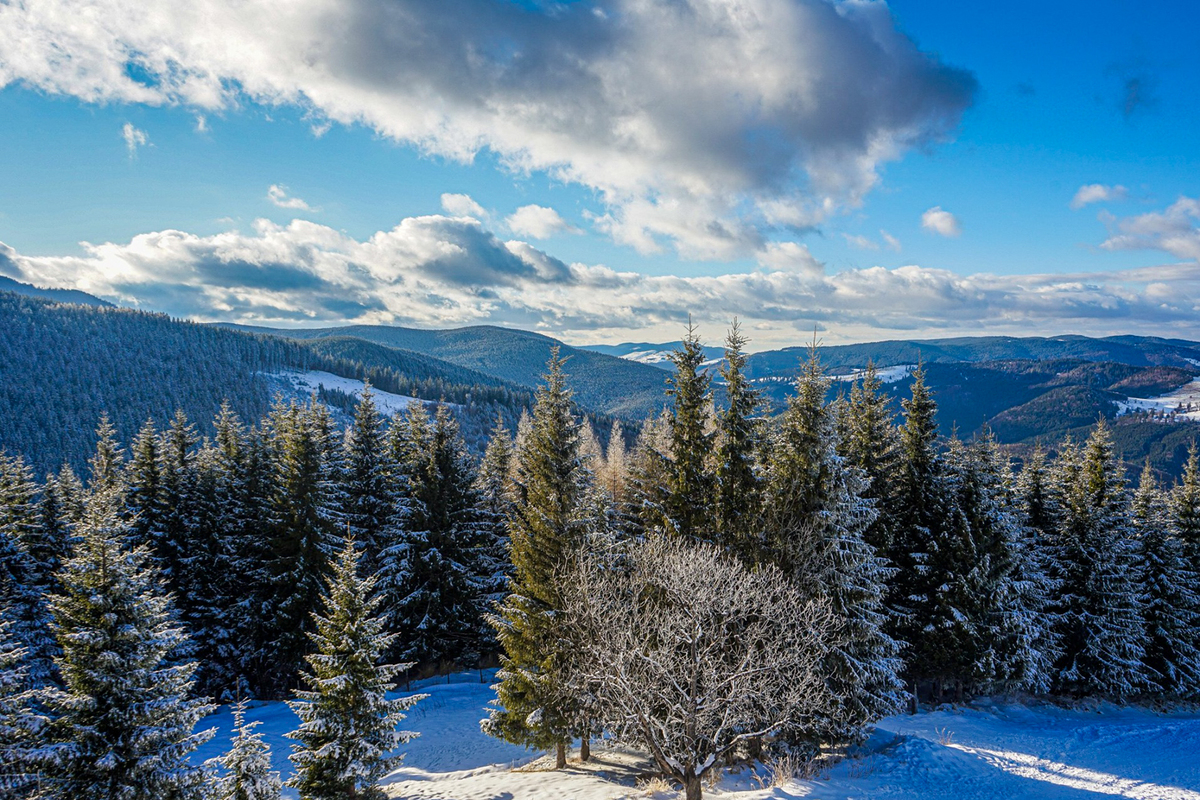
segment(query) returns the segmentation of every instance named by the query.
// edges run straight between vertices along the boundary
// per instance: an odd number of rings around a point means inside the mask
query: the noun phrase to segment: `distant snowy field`
[[[1154,398],[1129,398],[1125,401],[1118,401],[1118,415],[1142,411],[1151,411],[1167,413],[1176,412],[1176,420],[1200,420],[1200,377],[1171,392]]]
[[[323,386],[327,390],[338,390],[360,398],[365,387],[364,382],[341,377],[328,372],[314,371],[285,370],[281,372],[267,374],[267,378],[278,384],[290,394],[307,397],[316,392]],[[372,387],[375,402],[381,414],[390,416],[403,411],[413,402],[423,402],[417,398],[385,392]]]
[[[1093,711],[1069,711],[1040,704],[1032,706],[976,704],[968,708],[893,717],[882,721],[861,757],[845,760],[814,780],[795,781],[782,788],[763,788],[748,770],[725,775],[716,789],[705,790],[705,797],[720,800],[782,800],[802,797],[817,800],[961,800],[1129,798],[1133,800],[1200,800],[1200,713],[1156,714],[1148,711],[1101,705]],[[601,746],[593,749],[593,762],[586,766],[574,761],[562,772],[544,770],[536,754],[482,735],[478,723],[494,693],[465,673],[450,684],[426,682],[413,690],[431,694],[414,708],[401,727],[421,732],[421,736],[405,747],[405,765],[385,781],[389,796],[414,800],[601,800],[674,798],[674,792],[649,792],[637,783],[651,765],[634,754]],[[280,772],[289,774],[287,731],[294,729],[297,720],[285,703],[265,703],[250,709],[248,720],[259,720]],[[197,756],[197,761],[220,754],[227,747],[232,718],[226,707],[205,722],[219,733]]]

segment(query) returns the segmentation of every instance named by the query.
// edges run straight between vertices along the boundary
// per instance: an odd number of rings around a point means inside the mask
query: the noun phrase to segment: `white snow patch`
[[[1200,376],[1190,382],[1166,394],[1152,398],[1137,398],[1131,397],[1124,401],[1117,401],[1118,410],[1116,415],[1149,411],[1162,414],[1170,414],[1174,412],[1174,421],[1193,420],[1200,420]]]
[[[856,756],[842,761],[814,780],[795,780],[783,787],[771,788],[763,768],[729,770],[704,797],[713,800],[788,800],[801,797],[819,800],[1002,800],[1084,800],[1117,797],[1132,800],[1200,800],[1200,713],[1161,713],[1102,704],[1094,710],[1069,710],[1045,704],[998,704],[982,701],[968,707],[885,718]],[[554,772],[551,759],[483,735],[478,725],[495,693],[474,674],[453,675],[454,683],[427,681],[410,687],[431,695],[415,706],[400,727],[422,733],[404,748],[405,764],[384,781],[388,796],[413,800],[619,800],[675,798],[671,793],[654,794],[637,785],[639,778],[654,770],[648,759],[631,751],[597,744],[590,764],[580,764],[574,748],[567,769]],[[264,722],[260,730],[272,747],[275,766],[286,776],[290,774],[285,733],[296,728],[297,718],[283,702],[257,704],[246,717]],[[227,708],[200,723],[202,728],[217,726],[219,734],[196,754],[195,761],[218,755],[227,747],[231,717]]]
[[[299,395],[308,396],[323,387],[327,390],[338,390],[360,398],[365,387],[364,381],[341,377],[328,372],[312,370],[307,371],[293,370],[286,370],[281,372],[268,374],[267,377],[282,383]],[[372,386],[373,397],[380,413],[390,416],[403,411],[411,404],[425,402],[417,398],[385,392]]]
[[[657,364],[669,361],[674,351],[672,350],[643,350],[641,351],[633,351],[622,356],[623,359],[646,364]]]
[[[907,377],[918,366],[914,364],[902,364],[875,369],[879,380],[885,384],[898,382]],[[850,373],[841,375],[831,376],[833,380],[850,382],[861,379],[865,375],[866,369],[855,369]]]

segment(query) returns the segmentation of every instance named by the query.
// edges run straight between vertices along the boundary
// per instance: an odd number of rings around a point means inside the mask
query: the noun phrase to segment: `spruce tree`
[[[725,361],[720,373],[724,383],[727,405],[717,416],[715,491],[713,506],[718,539],[721,545],[731,549],[752,565],[759,556],[761,526],[762,490],[758,464],[762,443],[762,423],[754,416],[760,402],[759,393],[751,387],[745,371],[747,359],[745,348],[748,341],[735,319],[725,341]]]
[[[28,651],[27,665],[30,680],[36,685],[44,682],[52,676],[52,659],[56,652],[56,646],[48,630],[48,613],[44,595],[49,579],[37,558],[42,532],[42,521],[36,500],[37,488],[23,459],[0,452],[0,606],[4,607],[14,627],[13,633]]]
[[[1200,696],[1200,651],[1197,647],[1200,632],[1200,597],[1197,578],[1186,556],[1181,542],[1173,533],[1166,500],[1157,486],[1152,468],[1147,459],[1133,502],[1133,522],[1141,551],[1144,580],[1146,637],[1143,661],[1147,676],[1158,693],[1173,698],[1192,698]]]
[[[903,698],[896,644],[884,631],[883,588],[889,569],[862,536],[876,515],[873,504],[860,496],[866,482],[861,472],[847,465],[837,451],[837,433],[831,407],[824,401],[830,383],[823,374],[814,344],[772,443],[767,472],[767,535],[765,552],[797,585],[808,599],[828,605],[832,618],[820,671],[830,696],[825,712],[804,724],[803,736],[814,742],[858,740],[867,724],[898,709]]]
[[[581,511],[587,476],[578,454],[578,427],[558,348],[553,349],[543,387],[539,388],[529,437],[517,454],[516,498],[509,526],[513,573],[509,593],[491,620],[503,649],[495,706],[481,725],[487,733],[517,744],[540,748],[557,747],[557,766],[565,766],[565,745],[580,728],[577,704],[563,692],[563,669],[566,662],[562,627],[563,593],[559,572],[585,540],[590,522]]]
[[[1062,449],[1057,480],[1062,488],[1062,507],[1056,539],[1060,549],[1057,568],[1062,574],[1057,596],[1059,633],[1062,652],[1056,664],[1055,690],[1075,695],[1129,696],[1145,686],[1141,662],[1144,655],[1145,628],[1142,613],[1141,581],[1123,467],[1115,455],[1108,426],[1101,419],[1081,452],[1072,447]]]
[[[896,523],[897,505],[896,496],[896,485],[900,469],[900,449],[891,400],[882,390],[882,384],[873,362],[869,362],[861,378],[853,384],[841,418],[844,436],[841,442],[841,449],[850,465],[860,470],[867,476],[868,484],[863,496],[875,500],[879,514],[865,533],[866,540],[881,554],[888,554]]]
[[[384,665],[379,663],[394,637],[385,633],[385,621],[378,611],[380,600],[374,593],[375,579],[359,575],[360,556],[353,540],[348,540],[331,566],[329,580],[311,637],[315,650],[304,658],[308,665],[303,674],[304,690],[296,691],[297,700],[288,702],[301,721],[300,727],[287,735],[297,742],[290,757],[297,771],[287,783],[298,790],[302,800],[343,800],[347,798],[382,798],[376,782],[395,767],[402,757],[392,754],[396,747],[413,739],[418,734],[395,730],[405,712],[426,695],[388,699],[385,694],[393,688],[395,676],[410,665]]]
[[[1171,494],[1170,509],[1173,530],[1175,535],[1181,543],[1186,557],[1193,572],[1200,576],[1200,453],[1194,441],[1189,448],[1187,461],[1181,481]]]
[[[165,520],[167,499],[161,472],[163,464],[160,437],[153,420],[147,420],[137,434],[132,445],[132,455],[126,470],[126,508],[132,519],[131,528],[132,541],[149,548],[161,570],[168,568],[160,554],[166,546]]]
[[[629,539],[643,537],[660,528],[666,506],[671,467],[670,453],[670,415],[665,409],[661,414],[647,419],[644,423],[629,458],[628,481],[624,500],[617,507],[616,527],[622,537]]]
[[[53,797],[100,797],[112,800],[149,800],[203,798],[205,771],[188,763],[190,753],[211,736],[211,731],[193,732],[198,721],[213,709],[204,700],[190,699],[195,664],[178,662],[185,639],[161,582],[148,565],[145,547],[127,547],[129,527],[121,518],[117,490],[101,483],[89,500],[76,549],[62,572],[63,594],[52,599],[53,629],[63,653],[58,662],[63,686],[48,688],[42,697],[51,719],[39,757],[44,789]]]
[[[45,720],[34,711],[38,691],[32,688],[27,660],[29,651],[16,636],[6,608],[0,607],[0,755],[0,800],[18,800],[32,796],[37,784],[36,761],[33,756]]]
[[[375,404],[373,394],[367,385],[357,404],[354,420],[346,436],[345,512],[347,530],[363,548],[365,569],[369,575],[379,571],[383,551],[397,543],[400,525],[399,499],[393,479],[393,469],[387,458],[385,426]]]
[[[230,750],[223,756],[209,760],[206,764],[210,769],[221,770],[213,782],[212,800],[280,800],[282,785],[279,774],[271,768],[271,751],[261,734],[253,731],[261,723],[257,721],[249,723],[245,721],[246,701],[240,700],[233,708],[233,734]]]
[[[512,512],[513,502],[513,487],[511,481],[514,455],[512,437],[499,416],[490,437],[476,477],[476,489],[479,499],[479,508],[487,533],[484,545],[485,590],[489,610],[501,599],[506,591],[511,570],[509,565],[507,521]],[[493,635],[489,625],[485,633]]]
[[[679,349],[671,356],[676,370],[669,380],[668,394],[673,401],[670,429],[670,465],[661,525],[667,533],[701,541],[711,540],[715,534],[709,509],[713,494],[714,480],[710,466],[711,441],[712,435],[708,430],[710,400],[710,378],[700,370],[705,359],[703,347],[691,323]]]
[[[88,489],[99,490],[117,488],[122,484],[124,468],[124,451],[119,444],[116,431],[107,414],[103,413],[96,429],[97,441],[96,449],[89,462],[90,483]]]

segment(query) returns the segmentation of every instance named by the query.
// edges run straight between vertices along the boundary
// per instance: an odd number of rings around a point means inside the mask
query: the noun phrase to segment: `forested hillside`
[[[270,377],[284,370],[318,370],[371,382],[383,391],[453,404],[469,444],[478,448],[499,413],[511,425],[532,402],[532,392],[496,378],[432,358],[354,340],[333,339],[310,343],[207,326],[134,310],[61,303],[0,291],[0,449],[23,456],[39,472],[57,469],[64,461],[79,469],[92,448],[95,425],[101,413],[108,413],[120,437],[128,440],[149,417],[163,423],[180,410],[199,425],[202,433],[212,433],[211,418],[223,401],[244,418],[256,419],[267,412],[280,385]]]

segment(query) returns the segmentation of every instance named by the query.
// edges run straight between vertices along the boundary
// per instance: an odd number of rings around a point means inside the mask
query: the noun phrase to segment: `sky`
[[[81,289],[125,305],[191,318],[289,327],[368,323],[429,327],[493,324],[540,331],[574,343],[677,340],[689,317],[714,344],[736,316],[758,349],[798,344],[818,329],[826,343],[971,335],[1137,334],[1200,338],[1200,3],[863,1],[780,0],[482,0],[0,0],[0,274],[39,285]]]

